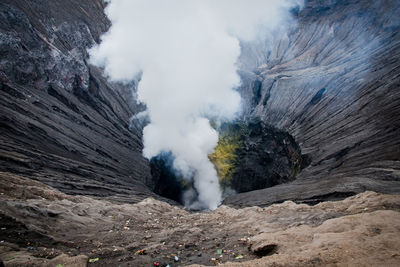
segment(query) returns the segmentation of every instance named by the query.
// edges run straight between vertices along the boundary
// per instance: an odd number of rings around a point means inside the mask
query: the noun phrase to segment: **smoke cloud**
[[[241,100],[236,88],[241,84],[237,71],[237,61],[240,55],[240,41],[249,41],[278,27],[288,18],[290,8],[300,4],[294,0],[126,0],[110,0],[106,9],[106,14],[113,24],[108,32],[102,36],[101,44],[90,49],[91,63],[104,67],[105,73],[111,80],[128,82],[136,78],[139,72],[141,79],[137,92],[138,100],[146,104],[150,123],[143,129],[144,155],[149,159],[163,152],[172,152],[174,159],[174,168],[187,179],[192,179],[198,199],[193,205],[199,208],[215,209],[221,203],[221,193],[216,172],[208,157],[218,143],[218,133],[211,127],[209,119],[217,121],[233,119],[240,111]]]

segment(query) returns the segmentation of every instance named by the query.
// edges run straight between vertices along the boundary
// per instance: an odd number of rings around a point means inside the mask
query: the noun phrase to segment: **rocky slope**
[[[150,190],[152,186],[149,164],[141,155],[141,130],[129,125],[131,116],[142,108],[133,101],[132,91],[136,87],[135,83],[128,85],[108,83],[100,70],[88,64],[87,48],[99,41],[100,35],[109,27],[109,22],[103,12],[105,5],[102,0],[88,1],[39,1],[7,0],[0,3],[0,129],[0,170],[18,174],[40,181],[71,194],[82,194],[106,197],[122,201],[135,202],[153,194]]]
[[[243,85],[240,89],[245,103],[245,119],[260,118],[266,123],[290,133],[300,145],[301,151],[311,159],[311,165],[299,173],[296,180],[286,184],[229,197],[224,203],[238,206],[265,205],[290,199],[311,203],[329,199],[338,199],[367,190],[389,193],[400,192],[400,128],[399,59],[400,55],[399,18],[400,5],[394,0],[369,1],[363,0],[341,1],[319,1],[309,0],[300,12],[293,10],[297,25],[290,25],[288,31],[279,32],[274,40],[264,44],[243,44],[243,54],[241,60]],[[25,176],[45,183],[67,193],[92,195],[128,202],[136,202],[148,196],[158,197],[151,192],[156,186],[151,178],[149,162],[141,156],[141,126],[129,123],[132,116],[144,108],[134,102],[132,95],[136,82],[126,85],[111,83],[104,78],[101,71],[89,64],[86,49],[99,40],[101,34],[107,30],[109,23],[103,12],[105,4],[101,0],[87,1],[39,1],[5,0],[0,3],[0,122],[1,132],[0,170]]]
[[[64,266],[86,266],[89,260],[96,261],[89,266],[154,266],[155,262],[162,266],[186,266],[190,264],[200,264],[212,266],[222,263],[226,266],[328,266],[346,265],[353,266],[399,266],[400,256],[398,249],[400,245],[400,195],[385,195],[368,192],[337,202],[326,202],[313,206],[299,204],[289,201],[264,208],[254,207],[239,209],[223,206],[212,212],[189,212],[178,207],[150,198],[136,204],[119,204],[84,196],[75,196],[67,195],[36,181],[19,176],[0,173],[0,260],[7,266],[56,266],[60,263]],[[178,262],[174,262],[174,256],[178,256]]]
[[[266,123],[287,131],[297,140],[303,152],[311,157],[311,165],[302,171],[294,182],[262,190],[232,196],[225,200],[225,204],[240,206],[253,205],[264,205],[289,199],[312,203],[328,199],[337,199],[367,190],[391,193],[400,191],[400,26],[400,6],[398,1],[366,1],[362,0],[342,1],[315,1],[311,0],[306,2],[304,9],[297,14],[297,25],[290,28],[287,35],[280,32],[273,42],[262,44],[245,44],[242,59],[242,75],[244,82],[241,91],[247,107],[246,117],[261,117]]]
[[[398,16],[400,6],[397,1],[388,0],[376,1],[372,4],[367,0],[337,1],[317,1],[309,0],[300,12],[293,11],[298,23],[285,34],[279,32],[274,41],[263,44],[243,44],[243,54],[241,58],[243,85],[240,89],[246,105],[245,118],[260,118],[266,123],[290,133],[311,160],[311,165],[302,171],[294,182],[263,190],[236,195],[224,200],[228,205],[264,205],[289,199],[314,203],[326,199],[342,198],[365,190],[372,190],[388,193],[399,192],[400,146],[400,96],[399,92],[400,20]],[[141,129],[134,124],[129,126],[131,116],[143,108],[134,102],[132,94],[137,83],[125,85],[107,82],[100,70],[88,64],[87,48],[99,40],[100,36],[110,25],[103,12],[104,1],[44,1],[4,0],[0,5],[0,51],[1,137],[0,170],[36,179],[70,194],[83,194],[106,197],[122,201],[135,202],[153,194],[154,184],[151,178],[149,163],[141,155]]]

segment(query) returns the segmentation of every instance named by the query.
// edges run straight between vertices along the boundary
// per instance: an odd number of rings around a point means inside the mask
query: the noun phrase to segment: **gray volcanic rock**
[[[230,196],[223,203],[237,206],[250,205],[266,205],[288,199],[311,203],[329,199],[336,199],[367,190],[389,193],[400,193],[400,16],[400,5],[398,1],[361,1],[307,1],[305,8],[298,15],[298,25],[291,28],[287,36],[280,35],[275,41],[260,48],[259,44],[246,44],[244,49],[242,75],[244,83],[241,92],[247,106],[246,117],[260,117],[264,122],[289,132],[300,145],[302,152],[310,156],[312,160],[311,165],[302,171],[294,182],[262,190]]]
[[[105,6],[103,0],[85,1],[66,0],[54,1],[39,1],[5,0],[0,3],[0,125],[1,131],[0,170],[12,173],[17,173],[43,182],[69,194],[83,194],[106,197],[123,201],[135,202],[149,196],[154,196],[150,189],[152,185],[149,164],[142,156],[141,129],[129,125],[131,116],[144,108],[136,104],[132,95],[136,83],[126,85],[110,83],[104,78],[101,70],[88,64],[87,48],[100,41],[100,35],[108,29],[109,23],[103,11]]]
[[[289,199],[312,203],[330,199],[337,199],[367,190],[389,193],[400,192],[400,16],[400,4],[394,0],[369,1],[365,0],[337,1],[308,0],[302,11],[292,10],[297,22],[286,32],[278,32],[273,41],[242,44],[243,54],[240,61],[243,84],[240,89],[245,105],[244,119],[260,118],[267,124],[287,132],[295,138],[303,153],[311,158],[311,165],[302,170],[294,181],[266,189],[230,196],[224,202],[230,205],[267,205]],[[104,78],[101,70],[88,64],[87,48],[100,41],[100,35],[108,29],[109,22],[104,14],[104,1],[53,0],[49,1],[3,0],[0,4],[0,146],[0,171],[16,174],[43,182],[69,194],[85,194],[123,201],[135,202],[153,194],[154,184],[151,178],[149,163],[142,155],[141,124],[130,124],[131,117],[144,109],[132,98],[137,82],[126,85],[111,83]]]
[[[225,123],[219,128],[221,139],[228,143],[234,143],[237,147],[233,153],[236,156],[228,163],[231,167],[231,175],[222,178],[222,187],[235,190],[237,192],[247,192],[274,186],[280,184],[289,182],[294,180],[301,169],[305,168],[309,163],[309,157],[301,154],[300,148],[292,136],[285,132],[277,129],[266,124],[260,120],[253,119],[248,121],[240,121],[229,123]]]
[[[274,186],[280,184],[289,182],[295,179],[300,170],[307,165],[309,160],[307,156],[302,155],[298,145],[295,142],[292,136],[287,133],[266,125],[259,121],[253,121],[248,124],[247,131],[242,137],[243,142],[243,146],[239,147],[235,153],[237,155],[236,166],[230,181],[231,188],[238,192],[245,192]]]

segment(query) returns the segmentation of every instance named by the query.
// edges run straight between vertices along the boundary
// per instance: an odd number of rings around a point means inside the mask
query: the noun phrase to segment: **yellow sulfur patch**
[[[209,159],[214,165],[218,175],[221,187],[224,188],[228,187],[230,183],[230,180],[234,172],[236,165],[237,156],[235,153],[240,146],[239,136],[235,135],[223,134],[225,135],[220,135],[220,138],[218,144],[215,149],[213,153],[209,155]]]

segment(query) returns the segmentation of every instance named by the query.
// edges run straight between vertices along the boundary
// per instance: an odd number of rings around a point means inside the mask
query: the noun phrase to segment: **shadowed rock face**
[[[310,166],[301,171],[294,182],[228,197],[224,203],[231,205],[264,205],[289,199],[312,203],[323,200],[341,198],[367,189],[387,193],[400,192],[400,36],[400,6],[396,0],[376,1],[359,0],[347,1],[309,1],[301,12],[292,12],[298,17],[297,25],[292,27],[287,34],[279,33],[274,41],[264,45],[244,44],[241,60],[243,85],[240,89],[245,103],[245,119],[260,118],[267,124],[290,133],[300,146],[301,151],[313,158]],[[89,65],[86,49],[100,40],[100,34],[108,29],[109,23],[103,12],[104,4],[101,0],[84,1],[66,0],[43,1],[5,0],[0,3],[0,142],[0,170],[38,180],[70,194],[84,194],[106,197],[121,201],[135,202],[153,194],[154,185],[151,177],[149,163],[141,155],[141,127],[129,126],[130,117],[144,108],[133,101],[132,92],[137,84],[124,85],[107,82],[99,69]]]
[[[171,153],[165,153],[153,158],[150,161],[150,165],[152,178],[154,185],[154,192],[159,195],[178,202],[183,203],[182,197],[184,189],[184,185],[182,181],[182,178],[177,175],[173,168],[173,157]]]
[[[400,5],[397,1],[318,1],[308,1],[305,7],[298,15],[298,25],[290,30],[287,36],[277,38],[272,44],[262,47],[249,45],[242,50],[246,53],[241,57],[246,59],[241,75],[245,81],[241,91],[247,107],[246,117],[260,117],[264,122],[289,132],[300,145],[302,152],[311,156],[312,160],[311,165],[302,171],[294,182],[263,190],[232,196],[225,200],[225,204],[238,205],[266,205],[288,199],[293,199],[313,203],[327,199],[341,198],[367,189],[390,193],[400,191],[400,20]]]
[[[87,48],[99,41],[100,34],[108,28],[109,22],[103,12],[104,4],[102,0],[88,1],[31,1],[7,0],[0,3],[0,125],[1,131],[0,170],[14,173],[18,173],[43,182],[70,194],[83,194],[106,197],[124,201],[134,202],[154,194],[148,189],[152,187],[149,164],[142,156],[141,129],[129,129],[129,118],[143,108],[134,103],[132,93],[135,83],[126,86],[107,82],[100,70],[88,64]]]
[[[235,153],[237,156],[235,164],[235,169],[230,180],[230,187],[237,192],[246,192],[270,187],[295,180],[296,176],[303,167],[307,166],[309,162],[309,158],[301,154],[299,147],[296,143],[292,136],[287,133],[266,125],[260,121],[253,120],[247,124],[246,130],[240,137],[241,145]]]
[[[224,173],[221,166],[216,158],[219,156],[210,156],[210,160],[214,163],[215,168],[219,171],[221,188],[225,194],[232,194],[232,189],[236,192],[247,192],[293,181],[301,170],[309,164],[310,160],[308,156],[302,155],[299,147],[292,136],[285,132],[267,125],[259,120],[252,120],[247,122],[239,121],[222,124],[218,129],[220,136],[220,141],[225,139],[225,144],[235,145],[235,149],[231,152],[224,151],[227,153],[232,153],[231,157],[224,158],[224,163],[228,165],[230,169]],[[174,156],[170,153],[163,153],[158,156],[151,159],[150,164],[151,171],[154,187],[153,191],[162,196],[184,204],[184,201],[188,201],[187,194],[184,200],[185,192],[194,188],[193,181],[189,181],[177,173],[173,166]],[[220,153],[220,161],[223,157]],[[196,198],[196,192],[194,196]]]

